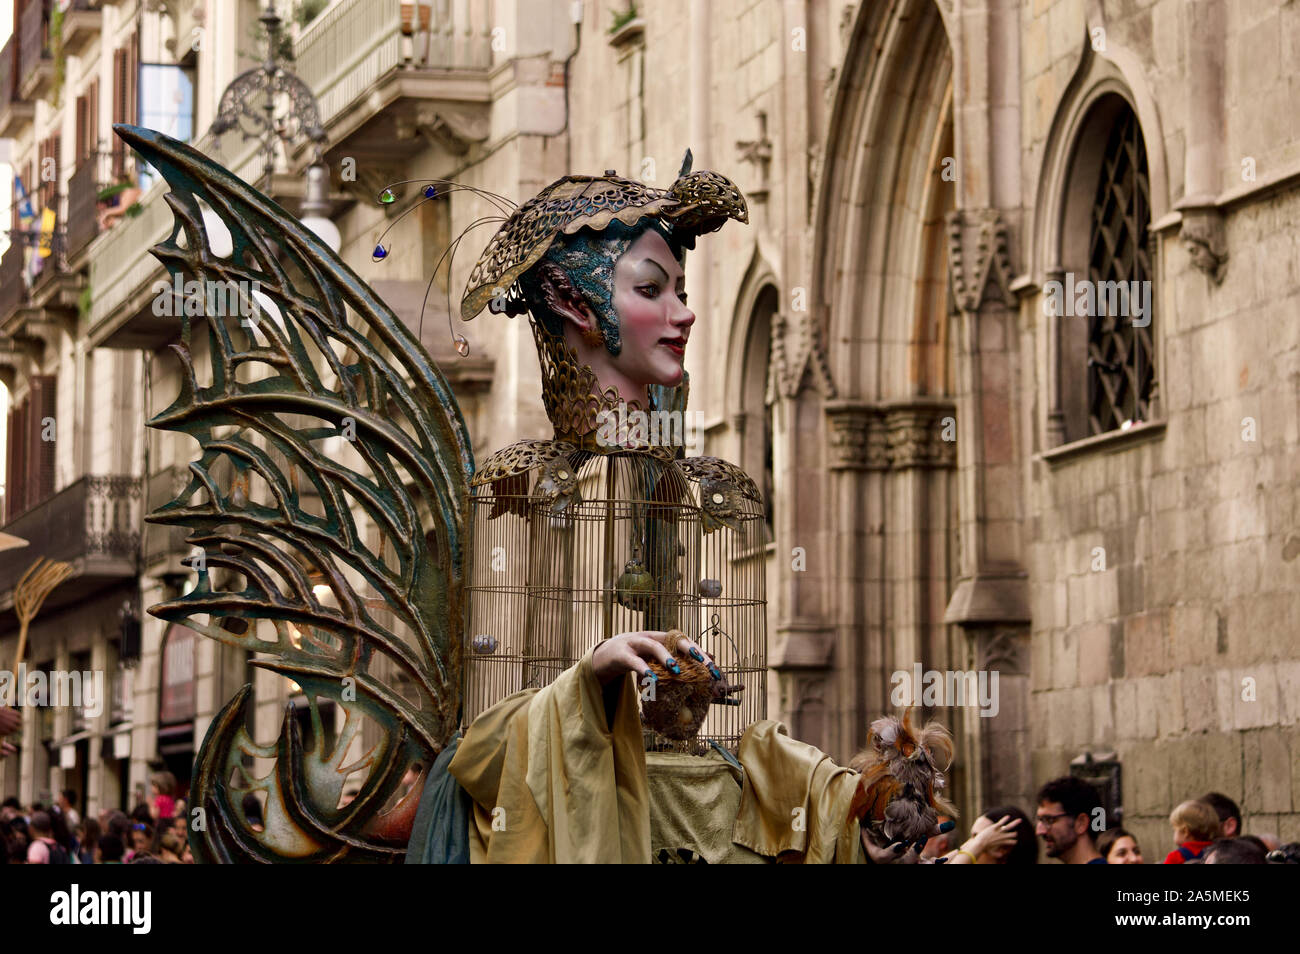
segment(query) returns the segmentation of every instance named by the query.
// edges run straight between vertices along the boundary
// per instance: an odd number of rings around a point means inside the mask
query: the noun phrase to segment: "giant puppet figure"
[[[149,519],[189,528],[198,585],[150,611],[250,653],[250,663],[288,679],[303,698],[273,744],[258,744],[246,729],[252,687],[244,687],[213,721],[195,764],[193,846],[197,861],[849,862],[887,859],[935,834],[950,743],[943,729],[887,718],[872,725],[872,748],[847,769],[766,719],[762,500],[751,478],[720,459],[686,455],[688,382],[682,364],[695,319],[684,294],[686,254],[699,236],[748,217],[740,190],[718,173],[683,171],[667,191],[615,175],[564,177],[518,208],[500,196],[448,182],[422,185],[427,202],[461,190],[498,206],[500,227],[471,273],[459,313],[528,314],[542,369],[542,398],[555,434],[502,448],[476,469],[460,411],[446,382],[413,334],[343,262],[290,214],[191,148],[147,129],[114,127],[170,184],[176,227],[153,251],[175,277],[258,288],[254,315],[181,317],[181,394],[150,426],[189,434],[201,447],[187,487]],[[228,254],[214,254],[211,228],[229,230]],[[260,802],[262,824],[250,822],[251,802]]]

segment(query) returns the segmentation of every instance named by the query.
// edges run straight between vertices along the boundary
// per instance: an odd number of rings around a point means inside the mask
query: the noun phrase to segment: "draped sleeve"
[[[764,719],[750,726],[742,738],[737,756],[744,770],[744,784],[732,840],[766,857],[814,863],[860,863],[862,854],[859,819],[864,803],[857,772],[841,766],[817,748],[791,738],[782,724]]]
[[[630,672],[617,684],[603,690],[596,678],[589,653],[547,687],[514,694],[480,715],[467,730],[448,769],[474,802],[469,825],[470,860],[476,863],[647,863],[650,859],[649,795],[635,680]],[[617,699],[611,723],[606,714],[606,693]]]

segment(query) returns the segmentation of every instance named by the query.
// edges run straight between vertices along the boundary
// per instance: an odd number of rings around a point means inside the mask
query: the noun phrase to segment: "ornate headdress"
[[[518,315],[530,310],[519,280],[542,259],[560,236],[573,236],[585,228],[599,234],[616,221],[629,228],[649,217],[670,231],[674,242],[682,248],[694,248],[695,236],[718,230],[729,218],[748,223],[747,205],[739,189],[728,178],[710,171],[690,172],[692,157],[688,149],[678,177],[668,190],[655,189],[607,170],[603,177],[566,176],[546,187],[509,217],[490,241],[470,275],[460,309],[462,320],[472,320],[487,306],[492,312]],[[562,338],[543,326],[535,314],[532,322],[542,368],[544,405],[559,438],[587,445],[603,411],[616,409],[621,397],[613,388],[601,390],[591,369],[581,364]]]

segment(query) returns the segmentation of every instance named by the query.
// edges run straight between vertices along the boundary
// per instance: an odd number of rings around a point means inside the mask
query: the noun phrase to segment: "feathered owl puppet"
[[[947,784],[943,774],[952,760],[953,746],[949,731],[937,722],[930,722],[917,732],[910,722],[910,710],[905,710],[902,718],[882,717],[871,724],[869,747],[852,760],[851,767],[862,774],[856,806],[860,806],[862,827],[874,843],[881,847],[897,843],[916,845],[918,851],[924,842],[939,832],[938,814],[946,814],[955,819],[957,810],[940,794]]]

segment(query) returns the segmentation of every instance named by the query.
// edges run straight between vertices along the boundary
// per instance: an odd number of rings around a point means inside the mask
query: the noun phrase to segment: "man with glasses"
[[[1035,832],[1042,838],[1047,855],[1068,864],[1106,864],[1105,860],[1096,849],[1093,828],[1094,817],[1100,818],[1101,803],[1097,791],[1083,779],[1067,776],[1048,781],[1039,792]]]

